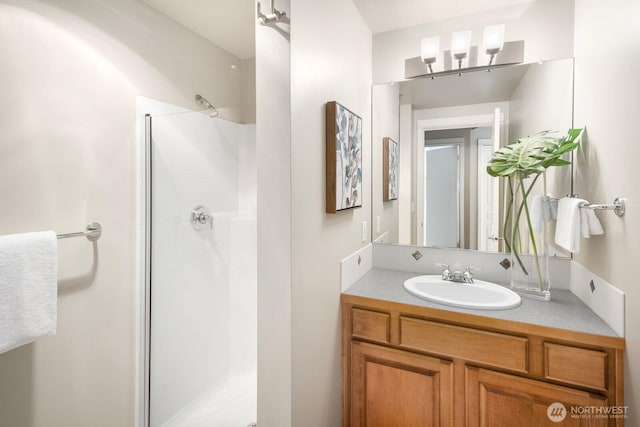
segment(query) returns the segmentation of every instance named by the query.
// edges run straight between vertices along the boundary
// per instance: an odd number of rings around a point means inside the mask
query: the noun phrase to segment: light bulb
[[[487,54],[495,55],[497,53],[503,48],[504,44],[505,25],[503,24],[488,26],[484,28],[484,47]]]
[[[460,59],[465,58],[470,48],[471,39],[472,31],[461,31],[457,32],[452,32],[452,43],[451,52],[455,59]]]
[[[421,42],[421,58],[424,63],[429,64],[436,62],[437,57],[439,53],[439,39],[438,35],[433,37],[423,38]]]

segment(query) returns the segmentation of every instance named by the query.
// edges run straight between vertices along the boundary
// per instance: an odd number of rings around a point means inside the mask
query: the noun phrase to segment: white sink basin
[[[500,310],[514,308],[521,304],[521,297],[511,290],[496,284],[475,279],[473,283],[462,283],[443,280],[440,275],[425,275],[411,278],[404,282],[404,287],[406,291],[420,298],[431,301],[452,306],[474,309],[489,310]]]

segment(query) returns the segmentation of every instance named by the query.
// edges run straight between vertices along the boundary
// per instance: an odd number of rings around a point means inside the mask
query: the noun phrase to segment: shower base
[[[254,424],[257,416],[256,402],[257,398],[257,374],[255,370],[245,371],[228,375],[215,386],[206,391],[184,408],[163,426],[165,427],[226,427],[235,426],[242,427]]]

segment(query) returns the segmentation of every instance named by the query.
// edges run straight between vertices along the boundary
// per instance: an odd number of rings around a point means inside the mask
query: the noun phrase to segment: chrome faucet
[[[474,283],[472,271],[477,271],[482,269],[470,266],[466,267],[464,273],[457,270],[451,272],[448,264],[440,263],[434,264],[442,268],[441,276],[442,280],[445,280],[454,282],[467,283],[471,284]]]

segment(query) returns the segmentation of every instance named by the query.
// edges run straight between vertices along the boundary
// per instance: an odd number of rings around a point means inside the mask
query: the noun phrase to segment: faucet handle
[[[190,221],[194,229],[198,231],[204,229],[207,223],[212,231],[214,219],[209,210],[206,206],[199,206],[195,207],[191,213]]]
[[[477,267],[471,266],[467,266],[463,274],[463,279],[464,281],[469,283],[473,283],[473,275],[472,271],[481,271],[482,269]]]
[[[445,280],[450,280],[451,278],[451,273],[449,269],[449,265],[444,263],[435,263],[434,265],[442,268],[442,273],[441,271],[442,279]]]

